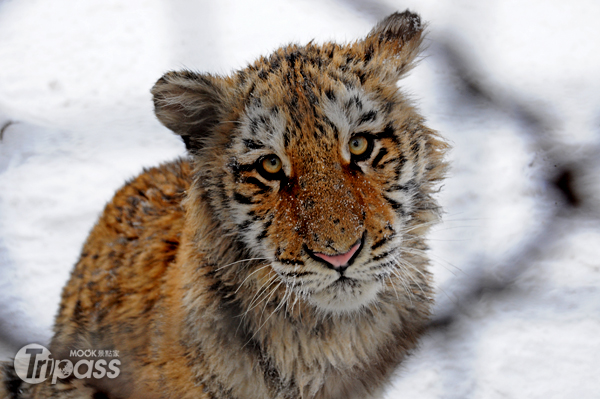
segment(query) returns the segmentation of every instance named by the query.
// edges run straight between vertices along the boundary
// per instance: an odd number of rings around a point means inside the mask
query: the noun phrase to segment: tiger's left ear
[[[226,79],[209,74],[201,74],[183,70],[178,72],[169,72],[157,81],[151,91],[153,95],[156,116],[163,125],[182,137],[188,151],[193,154],[197,153],[206,143],[214,133],[214,129],[228,112],[232,88]]]
[[[401,13],[395,13],[380,21],[363,40],[354,45],[356,50],[362,52],[367,69],[384,69],[389,77],[397,80],[410,69],[415,58],[419,53],[423,37],[424,27],[419,16],[407,10]]]

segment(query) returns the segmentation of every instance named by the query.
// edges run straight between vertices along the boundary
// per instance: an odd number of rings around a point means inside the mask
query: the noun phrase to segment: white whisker
[[[240,263],[245,262],[257,260],[269,260],[269,258],[247,258],[249,259],[244,259],[233,262],[222,266],[216,269],[215,271],[218,271],[229,266]]]
[[[255,307],[261,302],[261,298],[268,290],[275,281],[277,281],[277,277],[276,275],[272,275],[257,291],[257,292],[251,300],[247,310],[243,313],[242,317],[244,317]],[[266,287],[264,286],[267,285]]]
[[[404,278],[399,274],[398,270],[394,269],[392,269],[392,274],[397,277],[400,283],[403,287],[407,294],[410,303],[412,306],[412,296],[414,295],[409,289],[405,282]]]
[[[391,275],[388,275],[387,278],[388,278],[393,289],[395,293],[397,300],[399,300],[399,296],[394,283],[391,277]]]
[[[244,346],[252,340],[259,333],[262,328],[274,313],[278,310],[281,305],[281,302],[269,316],[260,326],[254,333],[248,341]],[[261,313],[261,317],[262,319],[262,315],[272,296],[277,290],[282,283],[281,280],[273,289],[271,294],[266,301],[265,306],[262,312]]]
[[[271,266],[270,262],[269,264],[264,265],[248,275],[240,284],[234,293],[237,293],[248,279],[249,278],[253,275],[259,271]]]
[[[262,316],[271,299],[276,292],[279,287],[281,286],[282,282],[280,281],[273,289],[268,297],[267,299],[266,297],[265,303],[260,314],[259,323],[261,319],[262,321]],[[286,294],[287,292],[287,287],[283,286],[286,288]],[[285,298],[285,293],[284,296]]]

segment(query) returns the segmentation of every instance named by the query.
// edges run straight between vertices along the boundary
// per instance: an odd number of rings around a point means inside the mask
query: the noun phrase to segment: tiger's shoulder
[[[76,331],[81,332],[81,325],[85,325],[91,331],[103,330],[110,334],[118,334],[125,330],[134,335],[143,335],[152,318],[153,309],[162,293],[162,279],[168,267],[174,262],[179,248],[184,218],[183,200],[192,180],[192,170],[189,160],[179,159],[144,171],[121,188],[108,204],[85,242],[79,259],[64,290],[55,326],[55,343],[61,342],[64,348],[76,348],[79,343],[83,348],[87,342],[73,342],[67,337],[73,337]]]

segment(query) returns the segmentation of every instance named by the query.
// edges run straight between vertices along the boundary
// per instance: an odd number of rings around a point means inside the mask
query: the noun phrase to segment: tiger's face
[[[403,260],[403,250],[419,243],[418,234],[435,216],[438,207],[430,196],[433,182],[441,178],[443,145],[398,90],[396,82],[415,56],[420,40],[420,24],[409,15],[394,23],[402,25],[401,32],[392,37],[389,31],[399,28],[393,24],[379,26],[363,41],[348,46],[328,45],[286,46],[227,79],[184,72],[166,74],[153,90],[159,119],[182,137],[197,160],[201,184],[215,213],[226,229],[239,239],[253,257],[267,261],[281,283],[303,300],[325,312],[351,312],[373,303],[382,292],[397,287],[393,280],[402,279],[410,264]]]
[[[401,186],[412,178],[411,165],[407,165],[405,173],[399,173],[404,166],[395,132],[396,122],[382,104],[360,88],[348,88],[331,81],[324,86],[332,89],[305,93],[301,90],[283,93],[284,101],[275,101],[270,94],[273,83],[254,95],[258,103],[246,107],[227,155],[227,176],[232,214],[247,246],[254,249],[254,256],[267,256],[281,280],[309,301],[326,310],[353,310],[376,298],[384,280],[392,274],[402,237],[406,217],[413,205],[409,194]]]

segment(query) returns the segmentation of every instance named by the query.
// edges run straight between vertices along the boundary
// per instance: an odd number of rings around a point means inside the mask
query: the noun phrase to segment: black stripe
[[[266,238],[268,233],[267,229],[263,229],[259,236],[257,238],[258,241],[260,241]]]
[[[361,85],[365,83],[367,77],[366,73],[365,73],[361,71],[358,71],[354,73],[356,73],[360,81]]]
[[[329,89],[328,88],[325,92],[326,97],[331,101],[334,101],[336,98],[334,93],[333,90]]]
[[[237,192],[234,192],[233,199],[235,201],[242,204],[251,204],[255,203],[252,201],[252,199]]]
[[[275,362],[271,358],[265,351],[261,351],[261,355],[258,359],[258,363],[263,372],[264,379],[266,384],[271,392],[276,392],[280,391],[282,384],[282,379],[280,376],[279,371]],[[294,384],[293,378],[290,382],[290,384]]]
[[[300,54],[298,50],[294,50],[284,56],[286,60],[289,64],[292,70],[294,67],[297,59],[300,55]]]
[[[378,269],[379,269],[390,266],[390,264],[385,262],[384,263],[380,263],[376,265],[372,266],[368,269],[368,271],[372,271]]]
[[[271,73],[276,73],[281,67],[281,61],[279,55],[275,54],[270,58]]]
[[[243,139],[242,141],[247,148],[250,149],[254,150],[255,149],[259,149],[264,148],[264,145],[254,140],[248,139]]]
[[[257,186],[263,192],[267,192],[271,190],[271,187],[270,187],[262,182],[258,179],[254,177],[249,177],[244,180],[244,183],[251,184]]]
[[[290,133],[288,129],[286,129],[283,133],[284,142],[284,146],[287,147],[289,145],[290,139]]]
[[[390,240],[395,236],[391,235],[389,236],[385,236],[380,240],[373,244],[371,248],[372,251],[380,247]]]
[[[250,122],[249,129],[250,127],[250,132],[252,135],[256,135],[258,130],[258,122],[256,119],[252,119]]]
[[[271,226],[273,220],[273,216],[271,215],[269,216],[271,216],[265,223],[264,228],[267,229]]]
[[[272,223],[272,218],[265,222],[265,224],[261,233],[257,238],[259,241],[265,238],[266,238],[267,234],[268,234],[268,230]]]
[[[402,185],[398,184],[393,185],[386,189],[386,192],[393,192],[398,191],[409,192],[415,189],[416,189],[416,182],[413,180],[409,180],[406,184]]]
[[[358,95],[355,95],[349,100],[345,103],[345,108],[348,109],[349,109],[354,105],[359,111],[362,110],[363,106],[363,104]]]
[[[378,261],[390,255],[393,251],[394,250],[390,251],[389,251],[382,254],[374,257],[372,260],[374,261]]]
[[[330,127],[334,134],[335,139],[337,140],[339,135],[339,132],[337,127],[330,119],[325,116],[323,116],[323,122],[327,124]]]
[[[285,276],[298,277],[302,277],[308,275],[313,275],[317,273],[310,271],[306,271],[304,272],[282,272]]]
[[[374,48],[372,44],[365,49],[364,56],[364,62],[368,64],[372,57],[374,52]]]
[[[281,263],[289,265],[304,265],[304,262],[300,260],[289,259],[281,258],[280,258],[276,260],[279,261]]]
[[[385,200],[391,205],[393,209],[398,209],[402,207],[402,204],[386,196],[384,196]]]
[[[396,212],[402,216],[406,216],[406,212],[403,208],[403,204],[401,204],[398,202],[386,196],[384,196],[384,198],[392,207]]]
[[[376,119],[377,113],[376,111],[372,110],[362,115],[358,123],[359,125],[368,122],[370,122]]]
[[[360,110],[362,110],[363,106],[363,104],[359,97],[357,95],[353,97],[354,103],[355,101],[356,107]]]
[[[420,149],[420,141],[419,143],[418,139],[415,139],[410,142],[410,146],[411,150],[415,153],[418,153]]]
[[[261,69],[258,73],[258,77],[262,80],[266,80],[266,79],[268,75],[266,71],[262,70]]]
[[[395,171],[397,175],[397,178],[399,178],[403,167],[406,162],[406,157],[403,155],[399,155],[397,159],[398,160],[398,164],[395,167]]]
[[[376,134],[376,137],[381,139],[384,138],[388,138],[392,139],[395,143],[399,143],[397,136],[395,134],[395,130],[392,124],[390,123],[384,128],[383,132]]]
[[[242,231],[246,231],[250,226],[252,222],[251,220],[247,220],[243,222],[239,225],[239,229]]]
[[[397,185],[393,185],[386,189],[386,192],[390,193],[400,191],[409,191],[409,189],[408,187],[404,185],[400,185],[396,184]]]
[[[243,172],[247,172],[251,171],[255,169],[255,167],[254,163],[252,164],[240,164],[237,159],[238,158],[232,157],[229,161],[227,165],[227,166],[232,172],[236,178]]]
[[[377,155],[374,159],[372,165],[373,168],[376,168],[378,164],[382,159],[388,152],[386,148],[384,147],[383,146]]]

